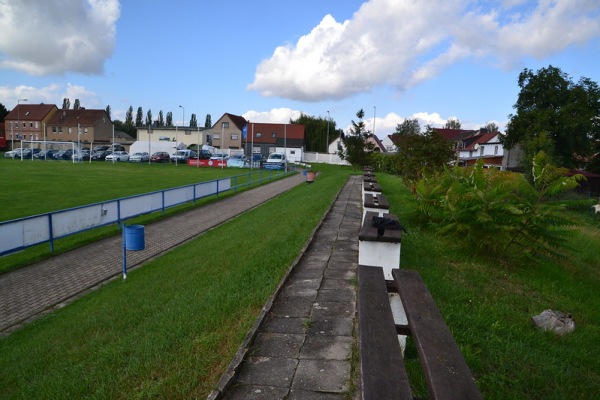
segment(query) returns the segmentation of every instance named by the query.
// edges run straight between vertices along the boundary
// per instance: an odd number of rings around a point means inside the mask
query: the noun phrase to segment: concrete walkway
[[[354,337],[356,306],[356,277],[358,265],[358,237],[362,220],[361,177],[353,176],[349,180],[334,203],[305,252],[263,311],[263,315],[255,325],[254,332],[250,332],[238,355],[220,381],[217,388],[208,399],[246,400],[265,399],[309,400],[313,399],[336,400],[347,398],[353,379],[358,382],[358,371],[352,376],[352,352],[355,341]],[[358,388],[353,397],[358,398]]]
[[[123,261],[121,234],[106,239],[5,274],[0,275],[0,336],[5,336],[27,323],[64,305],[113,278],[121,275]],[[149,224],[145,227],[145,250],[127,252],[127,269],[132,269],[155,257],[244,212],[258,206],[272,198],[306,181],[302,174],[296,174],[289,177],[259,187],[157,222]]]

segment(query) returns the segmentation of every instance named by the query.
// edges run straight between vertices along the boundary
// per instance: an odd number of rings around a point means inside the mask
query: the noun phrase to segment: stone
[[[532,317],[532,322],[534,326],[541,330],[554,332],[556,334],[561,336],[573,332],[575,328],[575,324],[570,314],[559,311],[547,309],[538,315]]]

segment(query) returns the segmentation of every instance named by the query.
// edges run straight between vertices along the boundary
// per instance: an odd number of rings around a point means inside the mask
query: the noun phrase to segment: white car
[[[129,154],[125,151],[116,151],[106,156],[105,161],[117,161],[115,162],[124,161],[128,161],[129,159]]]
[[[229,158],[230,157],[226,154],[218,153],[214,153],[210,158],[210,160],[227,161]]]
[[[134,152],[129,158],[129,162],[148,162],[149,160],[149,156],[148,152]]]
[[[20,158],[23,150],[22,148],[15,148],[14,150],[5,152],[4,155],[4,157],[9,158]]]

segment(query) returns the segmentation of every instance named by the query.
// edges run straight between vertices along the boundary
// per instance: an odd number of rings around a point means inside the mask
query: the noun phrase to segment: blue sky
[[[458,0],[321,0],[287,1],[109,0],[0,0],[0,102],[11,110],[19,99],[27,98],[29,103],[53,103],[60,107],[63,98],[78,99],[84,108],[102,108],[111,105],[113,119],[123,119],[128,107],[150,109],[155,119],[160,111],[173,113],[175,123],[181,124],[185,107],[185,124],[194,112],[201,126],[209,113],[214,123],[224,112],[241,115],[254,122],[286,122],[302,113],[326,118],[328,112],[339,128],[347,130],[359,109],[364,109],[366,125],[382,139],[406,118],[418,118],[421,123],[441,127],[448,118],[458,118],[464,128],[474,129],[492,121],[503,129],[519,92],[517,77],[524,67],[535,71],[553,64],[576,80],[583,76],[600,83],[600,2],[596,0],[484,0],[480,1]]]

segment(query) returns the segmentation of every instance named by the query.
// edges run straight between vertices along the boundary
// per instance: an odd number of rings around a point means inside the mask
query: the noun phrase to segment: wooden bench
[[[398,334],[411,336],[415,344],[426,381],[430,399],[479,399],[483,398],[462,355],[433,299],[417,271],[395,269],[392,273],[394,281],[385,281],[382,267],[359,265],[358,286],[358,322],[360,365],[362,381],[363,400],[406,399],[414,399],[403,361],[402,353],[398,339]],[[395,291],[399,292],[408,320],[408,326],[395,325],[387,293]]]

